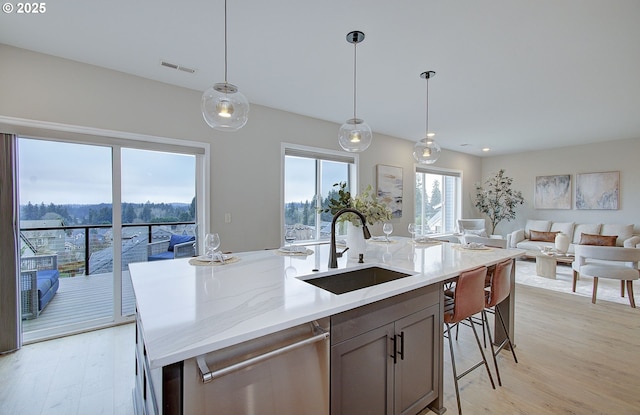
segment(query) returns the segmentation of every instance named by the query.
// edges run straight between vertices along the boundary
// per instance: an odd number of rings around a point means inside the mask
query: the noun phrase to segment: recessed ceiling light
[[[490,148],[486,147],[482,148],[482,151],[485,152],[489,152],[490,150]]]

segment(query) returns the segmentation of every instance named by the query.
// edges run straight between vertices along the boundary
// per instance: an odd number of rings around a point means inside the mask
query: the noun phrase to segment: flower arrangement
[[[340,210],[344,208],[352,208],[357,210],[364,215],[369,225],[373,225],[376,223],[390,220],[392,217],[392,210],[378,200],[370,184],[362,193],[354,197],[346,187],[346,182],[340,182],[333,185],[334,187],[338,187],[338,198],[331,198],[328,203],[328,207],[319,210],[322,212],[328,212],[334,215]],[[354,214],[346,213],[338,218],[338,222],[350,221],[355,226],[360,226],[360,219]]]
[[[490,225],[490,233],[493,234],[497,225],[503,220],[510,221],[516,218],[516,214],[515,209],[518,204],[523,204],[524,200],[521,191],[514,191],[511,187],[513,179],[505,175],[505,170],[501,169],[498,173],[484,182],[484,186],[478,183],[476,185],[476,194],[475,207],[482,213],[489,217]]]

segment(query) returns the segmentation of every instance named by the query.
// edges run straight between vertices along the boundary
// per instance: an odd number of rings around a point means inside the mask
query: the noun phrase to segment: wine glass
[[[288,245],[289,243],[289,248],[291,248],[293,243],[296,239],[296,233],[294,228],[290,228],[285,231],[285,237],[284,235],[285,241]]]
[[[288,278],[292,278],[296,277],[297,273],[297,269],[292,265],[292,258],[293,257],[289,256],[289,266],[285,268],[284,273],[285,271],[285,276]]]
[[[413,239],[415,239],[416,227],[415,223],[409,223],[408,227],[408,231]]]
[[[384,223],[383,228],[383,232],[385,233],[386,237],[386,242],[390,242],[389,237],[389,236],[393,231],[393,225],[390,223]]]
[[[205,254],[212,262],[216,251],[220,245],[220,238],[218,233],[210,233],[205,235]]]
[[[389,253],[389,247],[387,244],[386,248],[386,252],[382,254],[382,261],[387,264],[388,264],[392,261],[393,257],[393,255],[390,251]]]

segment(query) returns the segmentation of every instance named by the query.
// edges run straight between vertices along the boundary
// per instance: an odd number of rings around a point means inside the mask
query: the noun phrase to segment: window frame
[[[320,161],[329,161],[349,163],[348,171],[349,189],[358,189],[359,155],[352,153],[302,145],[284,142],[281,142],[281,158],[280,219],[280,241],[284,240],[285,225],[285,215],[286,203],[284,199],[285,195],[285,170],[286,156],[304,157],[316,160],[315,187],[316,210],[322,200],[318,197],[318,191],[321,187],[322,172],[320,168]],[[320,214],[316,212],[316,227],[314,239],[309,239],[297,243],[328,243],[329,239],[320,239]]]
[[[452,229],[445,231],[444,229],[438,233],[433,234],[438,236],[455,234],[457,226],[457,220],[462,218],[462,198],[463,176],[463,171],[455,169],[451,169],[431,166],[427,166],[419,164],[414,164],[414,183],[413,187],[414,195],[413,205],[414,209],[414,215],[413,220],[415,220],[417,216],[416,206],[417,192],[417,182],[418,174],[428,174],[453,177],[457,179],[454,191],[455,197],[453,209]],[[445,199],[444,182],[442,185],[442,192],[443,202]]]
[[[112,154],[112,183],[113,229],[122,229],[121,194],[121,176],[120,155],[123,147],[155,151],[187,154],[196,156],[196,212],[198,228],[198,239],[202,240],[210,224],[210,184],[207,178],[211,177],[211,143],[135,133],[44,121],[31,120],[0,115],[0,131],[16,135],[16,140],[21,138],[89,145],[111,148]],[[114,280],[113,317],[93,320],[75,325],[64,326],[65,334],[57,333],[58,328],[53,328],[51,332],[44,330],[39,331],[36,338],[21,333],[23,341],[32,342],[46,337],[72,334],[80,332],[135,321],[135,316],[122,315],[121,294],[115,296],[115,292],[122,293],[122,275],[120,255],[114,255]],[[113,242],[114,246],[121,246],[121,233],[115,232]],[[120,277],[115,277],[116,272]]]

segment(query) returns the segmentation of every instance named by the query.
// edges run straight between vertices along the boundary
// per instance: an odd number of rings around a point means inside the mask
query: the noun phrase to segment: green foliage
[[[442,195],[440,189],[440,184],[438,180],[435,180],[432,185],[431,197],[430,204],[431,208],[434,209],[434,207],[441,204],[442,202]]]
[[[370,185],[359,195],[352,197],[345,182],[334,183],[334,187],[338,187],[337,196],[329,199],[327,207],[320,209],[321,212],[330,213],[332,217],[340,210],[344,208],[352,208],[357,210],[363,214],[367,220],[368,224],[372,225],[379,222],[390,220],[392,216],[392,211],[383,203],[379,202],[375,193]],[[347,213],[338,218],[339,222],[349,221],[356,226],[360,224],[360,220],[355,214]]]
[[[498,173],[484,182],[484,186],[478,182],[476,185],[476,194],[475,207],[482,213],[488,216],[491,228],[489,233],[493,234],[497,225],[503,220],[510,221],[516,218],[516,207],[524,202],[521,191],[514,191],[511,187],[513,179],[504,175],[505,170],[501,169]]]
[[[61,219],[65,225],[84,225],[111,224],[113,211],[110,203],[83,205],[72,204],[66,205],[45,204],[35,205],[29,202],[25,205],[21,205],[20,220]],[[122,223],[126,224],[137,223],[189,222],[195,220],[195,198],[190,204],[178,205],[163,203],[122,203]]]

